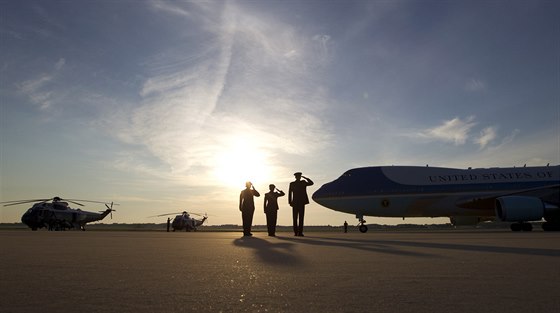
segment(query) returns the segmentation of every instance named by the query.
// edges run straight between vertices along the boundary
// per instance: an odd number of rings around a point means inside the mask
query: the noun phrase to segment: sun
[[[263,149],[251,144],[249,140],[238,140],[230,145],[223,147],[216,155],[214,161],[214,176],[218,181],[231,187],[240,188],[244,187],[246,181],[250,181],[256,184],[265,184],[271,178],[272,167],[269,160],[269,154]]]

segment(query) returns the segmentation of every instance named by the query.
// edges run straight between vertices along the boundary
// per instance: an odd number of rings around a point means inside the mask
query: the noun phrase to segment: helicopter
[[[63,199],[57,196],[49,199],[19,200],[0,202],[5,206],[9,206],[22,204],[36,202],[33,206],[26,211],[21,218],[22,222],[34,231],[43,227],[48,229],[58,231],[60,230],[73,229],[85,231],[85,227],[86,223],[102,220],[108,215],[115,211],[112,207],[119,204],[95,201],[70,199]],[[94,212],[84,211],[80,209],[73,209],[69,207],[69,202],[80,206],[84,205],[76,201],[94,203],[100,203],[105,205],[107,209],[98,213]]]
[[[197,231],[197,227],[201,226],[208,218],[207,214],[202,215],[202,214],[184,211],[179,213],[168,213],[149,217],[158,217],[175,215],[175,216],[171,224],[173,231],[181,230],[185,230],[186,232],[193,231]],[[190,216],[192,215],[201,216],[200,220]]]

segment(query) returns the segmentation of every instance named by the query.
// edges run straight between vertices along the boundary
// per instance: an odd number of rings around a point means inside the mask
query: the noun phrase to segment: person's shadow
[[[240,237],[242,238],[235,239],[233,243],[239,247],[253,249],[257,257],[262,261],[272,265],[283,266],[294,266],[303,264],[303,260],[297,256],[295,251],[293,250],[294,244],[287,242],[271,242],[264,239],[253,237]]]

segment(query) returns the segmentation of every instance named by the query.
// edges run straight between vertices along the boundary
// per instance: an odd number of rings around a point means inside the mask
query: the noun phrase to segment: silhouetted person
[[[279,208],[277,198],[285,195],[285,193],[277,188],[274,184],[270,184],[269,187],[270,192],[266,193],[264,199],[264,211],[266,215],[268,235],[271,236],[275,236],[275,232],[277,221],[277,212]]]
[[[301,172],[295,172],[294,175],[296,179],[295,181],[290,183],[289,188],[288,200],[290,205],[293,211],[293,228],[295,236],[303,236],[304,215],[305,211],[305,205],[309,203],[309,199],[307,194],[306,187],[314,184],[312,180],[304,176],[303,177]],[[305,180],[300,180],[303,178]]]
[[[344,223],[344,233],[347,233],[348,229],[348,224],[346,220]]]
[[[167,220],[167,232],[171,231],[170,230],[170,223],[171,219],[169,217]]]
[[[254,212],[255,208],[254,203],[254,196],[259,197],[260,195],[258,191],[254,187],[251,182],[246,182],[246,188],[241,191],[240,196],[239,208],[242,213],[243,229],[244,236],[252,236],[251,229]]]
[[[190,215],[188,212],[184,211],[183,210],[182,216],[182,220],[180,224],[181,230],[183,226],[184,228],[185,226],[185,232],[190,231],[189,225],[190,227],[191,221]]]

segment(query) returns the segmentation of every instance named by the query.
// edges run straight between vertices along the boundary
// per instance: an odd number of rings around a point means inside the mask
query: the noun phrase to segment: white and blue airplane
[[[532,231],[532,224],[527,222],[546,220],[542,225],[544,230],[560,230],[560,165],[541,167],[527,167],[459,169],[452,168],[408,166],[381,166],[350,169],[337,179],[320,187],[312,196],[313,200],[321,205],[336,211],[354,214],[359,219],[361,232],[367,232],[364,216],[393,217],[449,217],[453,225],[475,225],[481,221],[496,220],[511,222],[512,231]]]

